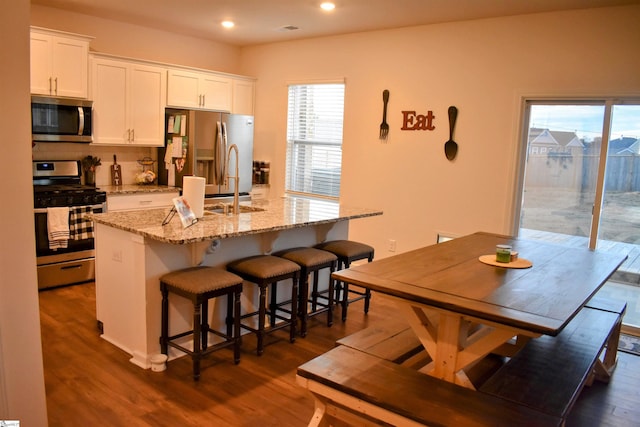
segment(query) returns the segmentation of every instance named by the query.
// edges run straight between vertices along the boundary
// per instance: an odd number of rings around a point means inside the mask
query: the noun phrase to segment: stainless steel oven
[[[81,185],[80,161],[34,161],[33,166],[34,192],[34,217],[38,279],[38,288],[42,289],[94,280],[95,276],[94,263],[95,256],[92,223],[87,215],[104,211],[106,207],[106,193],[92,186]],[[53,245],[50,230],[50,215],[68,216],[68,237],[64,236]]]

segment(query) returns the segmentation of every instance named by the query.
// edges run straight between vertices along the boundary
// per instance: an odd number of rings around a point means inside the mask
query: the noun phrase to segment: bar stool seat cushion
[[[335,240],[315,245],[316,248],[331,252],[342,258],[347,258],[351,259],[361,257],[366,257],[375,250],[374,248],[366,244],[348,240]]]
[[[243,279],[237,275],[222,269],[218,269],[212,270],[210,267],[202,266],[175,271],[166,274],[161,277],[161,281],[171,286],[194,294],[198,294],[226,288],[241,283]],[[215,274],[211,274],[213,270]]]
[[[268,255],[259,255],[242,259],[232,262],[227,265],[228,270],[239,272],[264,280],[292,273],[301,270],[297,263],[281,258]]]
[[[337,256],[330,252],[324,250],[313,248],[295,248],[280,252],[276,255],[291,261],[304,266],[309,269],[312,269],[317,266],[337,261]]]

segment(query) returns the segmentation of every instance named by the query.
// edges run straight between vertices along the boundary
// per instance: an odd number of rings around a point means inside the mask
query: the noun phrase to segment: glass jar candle
[[[498,262],[505,263],[509,263],[511,259],[511,248],[513,248],[509,245],[497,245],[496,248],[496,261]]]

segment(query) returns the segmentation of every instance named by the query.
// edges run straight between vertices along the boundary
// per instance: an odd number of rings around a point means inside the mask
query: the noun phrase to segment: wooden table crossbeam
[[[540,335],[529,332],[444,310],[413,303],[403,299],[385,295],[396,303],[403,313],[431,358],[431,362],[419,369],[423,373],[469,388],[476,389],[467,376],[466,371],[472,367],[490,353],[497,352],[501,354],[512,355],[526,343],[527,339],[514,339],[514,337],[531,337]]]

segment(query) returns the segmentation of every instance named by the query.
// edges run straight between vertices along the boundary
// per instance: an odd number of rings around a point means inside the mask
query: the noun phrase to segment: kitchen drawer
[[[38,289],[45,289],[51,287],[85,282],[94,280],[95,276],[95,262],[93,257],[84,259],[61,262],[37,266],[38,282]]]
[[[154,192],[127,194],[107,195],[107,211],[110,212],[122,210],[136,210],[152,208],[168,207],[173,205],[172,199],[179,196],[179,191],[174,192]]]

